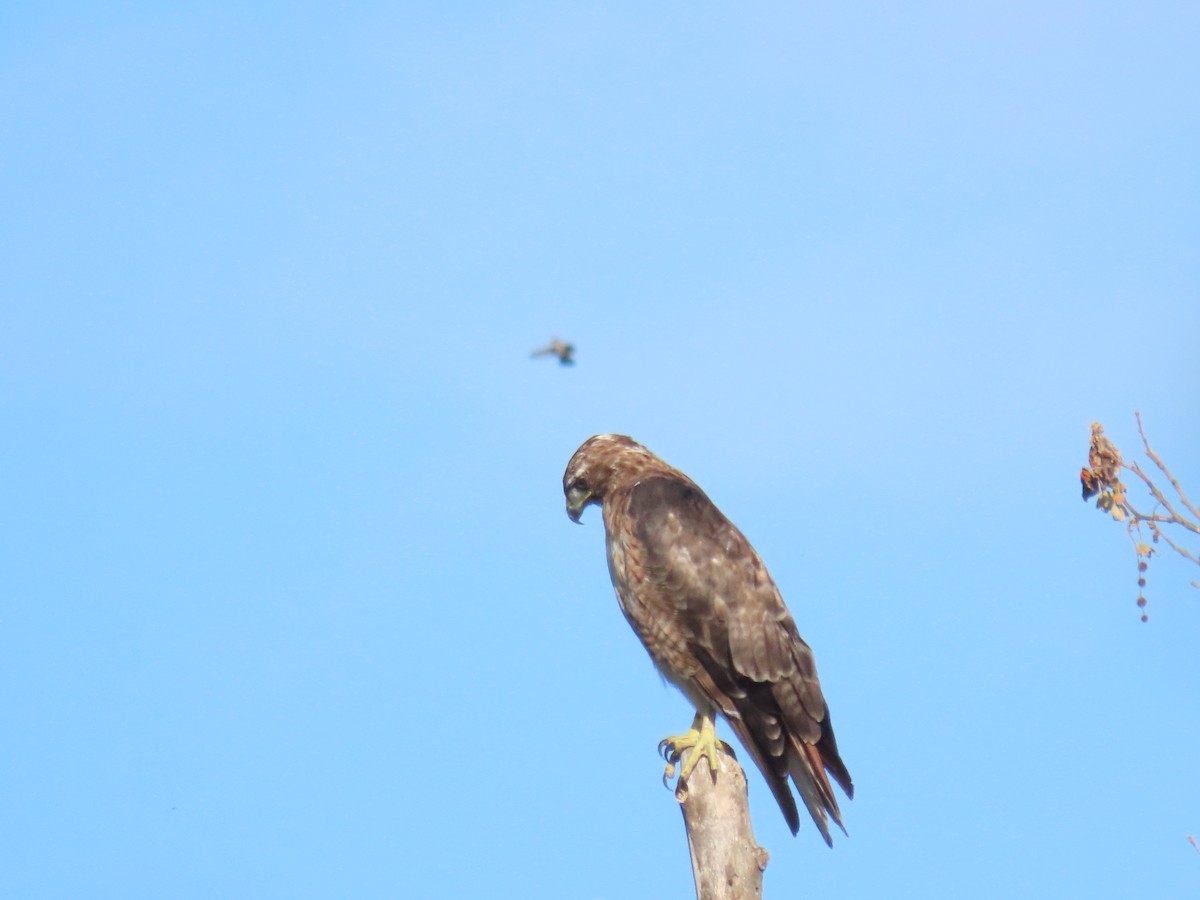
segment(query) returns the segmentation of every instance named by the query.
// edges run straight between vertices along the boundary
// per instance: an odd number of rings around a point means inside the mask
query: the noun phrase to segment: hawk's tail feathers
[[[825,772],[825,762],[818,747],[793,737],[789,759],[789,768],[792,779],[810,815],[828,845],[832,848],[832,841],[827,822],[830,817],[846,833],[837,802],[830,782]]]
[[[821,737],[816,746],[819,752],[823,766],[840,786],[850,800],[854,798],[854,788],[851,777],[839,754],[827,704],[824,713]]]
[[[749,752],[776,800],[791,832],[794,836],[798,831],[800,822],[798,809],[788,781],[788,772],[779,756],[772,757],[769,762],[741,717],[726,716],[726,720],[733,730],[744,748]]]

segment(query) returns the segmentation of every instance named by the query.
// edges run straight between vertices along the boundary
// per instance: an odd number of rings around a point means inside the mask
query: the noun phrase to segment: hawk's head
[[[600,434],[590,438],[579,447],[569,462],[563,476],[563,485],[568,516],[577,524],[585,507],[591,504],[601,504],[612,485],[635,481],[644,471],[665,465],[647,449],[628,436],[615,434]]]

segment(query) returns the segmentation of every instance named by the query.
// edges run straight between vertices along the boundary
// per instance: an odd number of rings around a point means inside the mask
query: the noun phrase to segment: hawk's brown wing
[[[644,478],[631,487],[628,499],[629,537],[640,546],[632,549],[642,565],[634,580],[640,608],[665,617],[664,621],[638,624],[636,610],[625,610],[644,641],[643,629],[673,631],[671,644],[687,651],[673,660],[660,657],[648,640],[646,646],[687,694],[700,693],[725,717],[765,777],[793,833],[798,829],[798,811],[786,779],[791,776],[818,828],[829,843],[826,813],[841,826],[840,811],[825,773],[826,769],[852,797],[852,781],[840,758],[813,659],[765,566],[745,537],[695,484],[672,473]]]

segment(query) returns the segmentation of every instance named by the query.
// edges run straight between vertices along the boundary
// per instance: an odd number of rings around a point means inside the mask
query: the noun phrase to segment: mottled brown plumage
[[[832,844],[826,818],[830,817],[845,830],[827,772],[851,798],[854,786],[839,753],[811,650],[800,636],[776,586],[753,547],[692,480],[625,435],[604,434],[589,438],[572,457],[562,478],[568,514],[576,523],[586,505],[601,504],[605,526],[609,571],[622,610],[663,676],[682,690],[702,717],[723,716],[765,777],[793,833],[799,828],[798,808],[787,781],[790,777],[826,842]]]

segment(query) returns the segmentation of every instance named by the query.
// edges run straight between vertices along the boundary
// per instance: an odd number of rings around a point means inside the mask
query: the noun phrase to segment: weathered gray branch
[[[746,777],[737,760],[723,749],[718,749],[718,771],[714,777],[706,759],[701,759],[686,785],[681,779],[676,788],[676,798],[680,803],[687,835],[698,900],[759,900],[762,896],[762,875],[769,858],[768,852],[757,844],[751,826]],[[684,752],[684,763],[691,750]]]
[[[1192,515],[1200,522],[1200,509],[1193,505],[1183,491],[1178,481],[1155,451],[1151,447],[1145,433],[1139,411],[1135,411],[1135,417],[1137,421],[1139,433],[1142,439],[1147,455],[1157,466],[1171,484],[1182,502]],[[1197,523],[1186,523],[1190,529],[1200,534],[1200,527],[1197,527]],[[1150,480],[1143,477],[1149,485]]]

